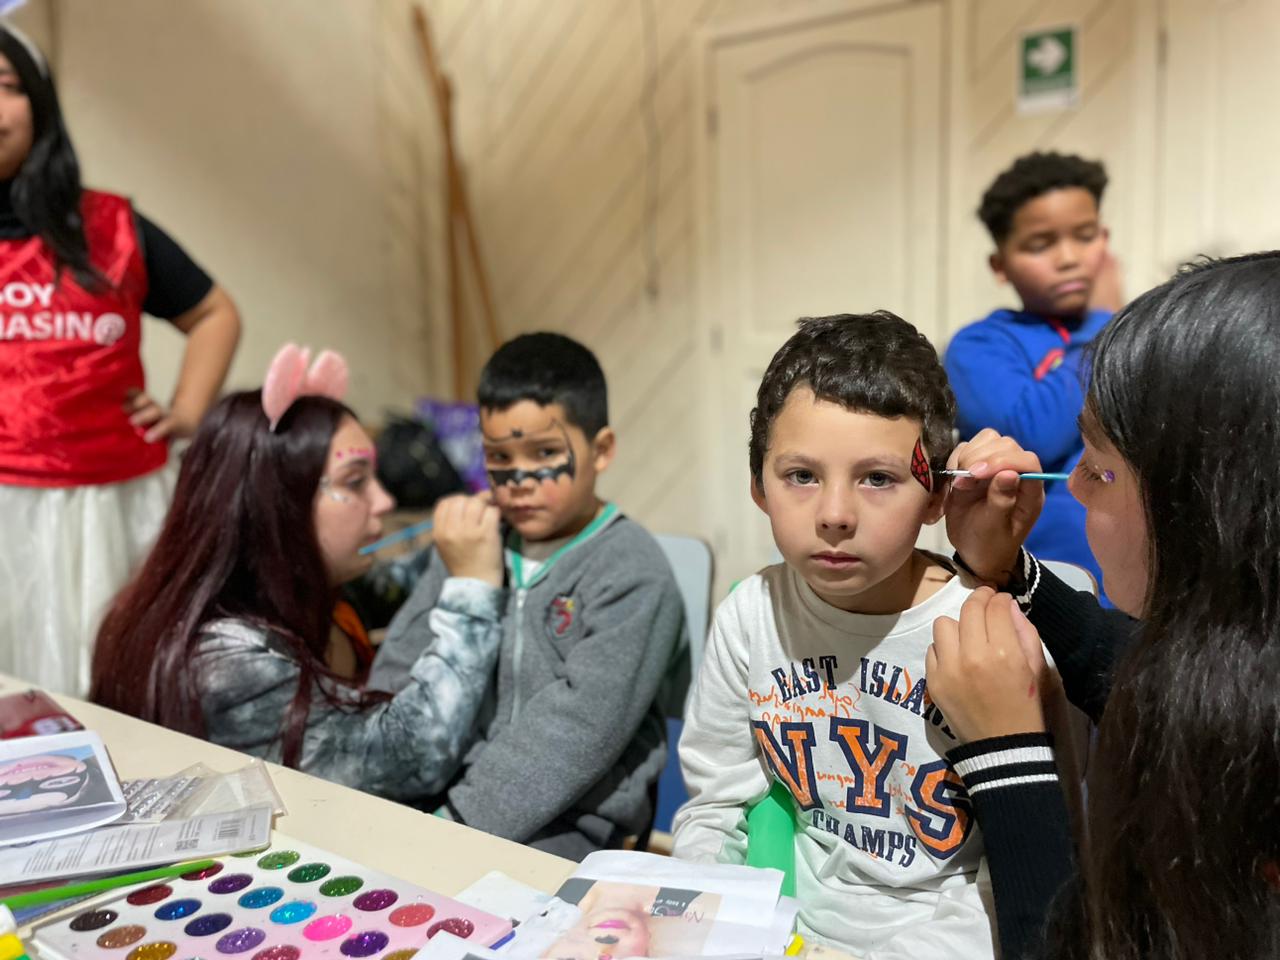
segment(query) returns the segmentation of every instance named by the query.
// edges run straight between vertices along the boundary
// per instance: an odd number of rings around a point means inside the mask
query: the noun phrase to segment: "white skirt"
[[[117,484],[62,488],[43,488],[0,485],[0,649],[0,671],[53,691],[82,697],[88,692],[92,646],[101,620],[109,604],[146,555],[160,529],[172,495],[177,467],[172,463],[140,478]]]

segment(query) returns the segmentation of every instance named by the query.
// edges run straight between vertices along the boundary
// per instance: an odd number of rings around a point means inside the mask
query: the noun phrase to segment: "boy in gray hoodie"
[[[458,776],[447,791],[440,814],[480,829],[575,860],[642,830],[651,818],[650,790],[665,763],[664,722],[654,700],[680,652],[684,629],[682,601],[669,566],[654,538],[595,493],[596,476],[611,464],[616,438],[608,424],[606,382],[594,355],[580,344],[559,334],[537,333],[514,338],[493,354],[482,372],[478,396],[490,491],[442,500],[436,507],[433,551],[428,569],[390,626],[371,673],[370,686],[396,691],[407,682],[410,666],[441,631],[458,628],[433,612],[452,581],[465,578],[487,584],[505,613],[495,689]]]

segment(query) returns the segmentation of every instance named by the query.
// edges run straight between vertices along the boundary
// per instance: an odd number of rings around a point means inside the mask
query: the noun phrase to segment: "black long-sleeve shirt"
[[[1042,733],[991,738],[956,747],[947,754],[972,799],[974,814],[984,838],[991,875],[1002,955],[1007,960],[1023,960],[1036,954],[1054,897],[1075,877],[1075,859],[1069,818],[1054,762],[1052,737]],[[1108,699],[1116,662],[1133,639],[1140,623],[1121,612],[1102,608],[1090,593],[1077,592],[1036,562],[1038,577],[1026,611],[1056,663],[1068,699],[1097,723]]]

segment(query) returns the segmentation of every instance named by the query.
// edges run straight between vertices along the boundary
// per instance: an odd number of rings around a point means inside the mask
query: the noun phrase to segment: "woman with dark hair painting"
[[[62,117],[50,68],[40,52],[14,28],[0,24],[0,533],[0,576],[7,598],[0,612],[0,670],[56,690],[82,695],[88,684],[91,639],[102,610],[148,547],[163,517],[173,480],[166,466],[169,440],[190,436],[221,386],[239,337],[239,321],[232,301],[166,234],[135,212],[126,198],[82,189],[78,163]],[[148,395],[139,353],[142,312],[165,318],[189,338],[174,398],[167,410]]]
[[[500,613],[491,587],[457,578],[432,615],[435,640],[414,663],[408,686],[394,697],[364,692],[339,666],[348,642],[332,622],[338,588],[369,570],[373,559],[358,552],[378,537],[392,501],[376,479],[372,441],[332,388],[297,390],[273,406],[270,373],[264,391],[230,394],[211,409],[183,458],[171,508],[147,562],[115,600],[100,629],[94,654],[91,699],[110,708],[366,791],[402,800],[422,799],[442,789],[456,768],[493,669],[501,636]],[[453,531],[497,527],[496,507],[452,523]],[[449,529],[436,549],[448,553]]]
[[[982,590],[963,608],[959,622],[939,620],[928,664],[928,688],[960,739],[970,741],[947,755],[967,788],[987,846],[1005,960],[1042,956],[1132,960],[1238,960],[1280,956],[1280,445],[1280,251],[1218,261],[1188,269],[1125,308],[1097,339],[1083,420],[1085,453],[1070,485],[1088,511],[1086,530],[1117,611],[1102,611],[1091,597],[1071,590],[1019,548],[1044,495],[1010,471],[1038,469],[1038,462],[1008,439],[987,431],[957,451],[955,462],[975,475],[952,490],[948,529],[963,561],[1015,597]],[[1040,704],[1042,668],[1037,630],[1055,659],[1067,696],[1100,723],[1078,871]]]

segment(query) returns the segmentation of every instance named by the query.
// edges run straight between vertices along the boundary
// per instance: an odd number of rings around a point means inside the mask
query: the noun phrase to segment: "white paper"
[[[460,902],[495,915],[509,919],[517,926],[542,911],[552,899],[552,895],[515,880],[500,871],[492,871],[454,897]]]
[[[782,877],[781,871],[726,865],[693,864],[649,854],[614,851],[589,855],[544,910],[516,928],[513,939],[498,949],[500,955],[516,960],[534,960],[545,957],[596,956],[603,948],[617,958],[731,957],[781,955],[790,941],[797,905],[791,898],[779,899]]]
[[[244,851],[266,846],[270,837],[272,810],[271,805],[261,805],[232,814],[221,813],[151,824],[143,823],[109,826],[67,837],[30,844],[0,848],[0,883],[16,883],[129,870]]]
[[[126,802],[116,775],[100,737],[91,731],[75,731],[60,734],[0,740],[0,847],[66,836],[99,827],[119,819],[126,809]]]
[[[734,865],[691,863],[655,854],[626,851],[601,851],[587,855],[573,876],[637,884],[697,890],[721,895],[722,901],[716,916],[718,920],[755,926],[767,925],[779,900],[784,875],[781,870]]]

